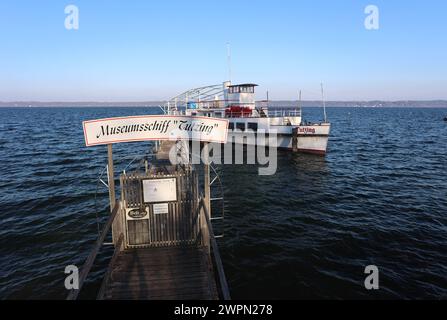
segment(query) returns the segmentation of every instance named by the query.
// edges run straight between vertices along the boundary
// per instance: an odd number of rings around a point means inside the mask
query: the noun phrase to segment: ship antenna
[[[324,114],[324,122],[326,123],[327,121],[326,106],[324,94],[323,83],[321,83],[321,87],[322,99]]]
[[[227,55],[228,71],[228,75],[229,79],[228,79],[231,83],[231,49],[230,44],[231,43],[227,42]]]

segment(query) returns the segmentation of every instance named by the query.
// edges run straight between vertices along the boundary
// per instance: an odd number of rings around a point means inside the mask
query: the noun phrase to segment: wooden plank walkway
[[[101,299],[124,300],[182,300],[186,299],[201,300],[218,300],[218,293],[209,254],[206,248],[194,246],[182,247],[175,247],[143,248],[123,250],[112,262],[108,274],[104,280]]]
[[[173,141],[161,141],[159,148],[158,152],[157,150],[156,159],[159,160],[168,160],[169,158],[169,153],[171,149],[175,144],[177,142]]]

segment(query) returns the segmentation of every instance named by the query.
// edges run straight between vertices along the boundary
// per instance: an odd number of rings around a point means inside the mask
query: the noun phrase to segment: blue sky
[[[220,83],[228,78],[226,48],[226,42],[231,42],[233,82],[254,82],[260,84],[258,91],[260,99],[268,89],[271,99],[296,99],[298,90],[303,89],[304,99],[319,99],[319,82],[325,83],[327,100],[374,100],[447,99],[447,0],[419,1],[388,0],[384,1],[313,0],[275,1],[151,1],[49,0],[31,1],[0,1],[0,101],[27,100],[56,101],[134,101],[166,99],[191,87]],[[365,7],[370,4],[377,5],[380,11],[380,29],[375,31],[365,30]],[[64,7],[74,3],[79,9],[79,30],[66,30]]]

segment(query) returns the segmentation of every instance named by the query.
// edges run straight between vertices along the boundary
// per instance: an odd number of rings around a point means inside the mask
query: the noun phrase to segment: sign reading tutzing
[[[169,115],[158,115],[156,116],[135,116],[84,121],[83,125],[85,141],[87,146],[91,146],[126,142],[156,140],[192,140],[208,142],[226,143],[228,130],[228,120],[208,117],[173,116]]]

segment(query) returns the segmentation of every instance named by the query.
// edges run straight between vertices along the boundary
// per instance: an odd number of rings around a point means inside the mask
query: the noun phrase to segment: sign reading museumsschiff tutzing
[[[198,117],[166,115],[157,115],[153,116],[135,116],[84,121],[83,126],[86,145],[90,146],[128,142],[154,140],[195,140],[209,142],[226,143],[228,131],[228,120],[208,117]]]

